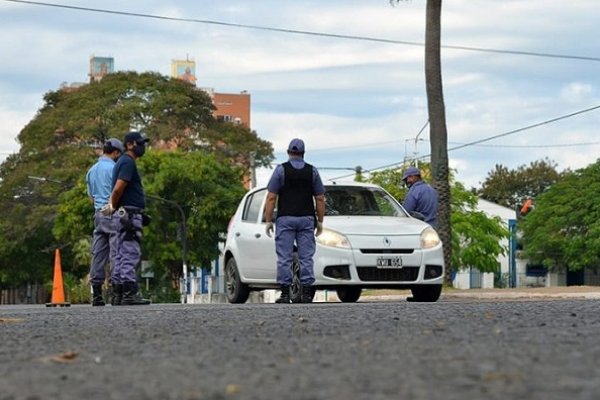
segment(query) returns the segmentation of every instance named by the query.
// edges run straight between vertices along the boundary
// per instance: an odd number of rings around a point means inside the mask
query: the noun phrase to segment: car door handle
[[[261,234],[259,233],[255,233],[254,237],[255,235],[255,238],[260,238],[261,236]]]
[[[235,235],[237,237],[239,237],[241,235],[240,232],[236,232]]]

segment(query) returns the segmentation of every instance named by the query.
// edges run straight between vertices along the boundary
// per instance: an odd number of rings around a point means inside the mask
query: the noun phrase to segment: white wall
[[[506,207],[479,198],[477,206],[477,210],[483,212],[491,217],[500,217],[502,220],[506,228],[508,228],[508,221],[511,219],[516,219],[516,211]],[[453,285],[455,287],[461,289],[467,289],[471,288],[471,273],[469,269],[465,269],[457,272]],[[497,259],[500,265],[500,271],[503,273],[508,273],[510,268],[509,262],[508,241],[507,239],[503,239],[501,243],[507,250],[506,255],[500,255]],[[494,288],[494,273],[483,273],[481,279],[481,288]],[[472,266],[476,268],[478,266]]]

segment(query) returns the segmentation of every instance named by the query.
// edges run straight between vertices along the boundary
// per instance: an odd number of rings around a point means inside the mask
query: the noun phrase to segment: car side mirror
[[[420,220],[425,221],[425,217],[422,213],[415,211],[410,211],[409,213],[411,216],[412,217]]]

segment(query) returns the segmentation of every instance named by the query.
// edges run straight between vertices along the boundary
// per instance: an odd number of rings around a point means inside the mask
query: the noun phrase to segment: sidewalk
[[[448,288],[443,290],[440,300],[453,301],[459,300],[476,299],[488,300],[493,299],[501,300],[522,299],[600,299],[600,286],[569,286],[567,287],[546,287],[524,288],[488,289],[460,289]],[[401,300],[411,296],[410,291],[393,291],[383,290],[381,291],[373,291],[363,294],[359,301],[386,301]]]
[[[562,299],[569,298],[592,299],[600,299],[600,287],[596,286],[570,286],[566,287],[562,286],[560,287],[545,287],[523,288],[499,289],[469,289],[465,290],[451,289],[443,291],[442,296],[443,299],[462,298],[490,299],[516,299],[539,298],[557,298]]]
[[[463,301],[471,299],[488,300],[535,299],[600,299],[600,286],[570,286],[568,287],[547,287],[500,289],[466,289],[444,288],[440,300],[442,301]],[[359,300],[361,302],[401,301],[412,296],[410,290],[369,290],[364,290]],[[267,290],[259,292],[252,292],[247,302],[251,303],[273,303],[278,296],[278,292],[274,290]],[[188,296],[188,303],[202,304],[207,303],[227,303],[225,295],[215,293],[209,297],[205,294],[197,296],[193,299]],[[335,290],[318,290],[314,298],[314,302],[339,302]]]

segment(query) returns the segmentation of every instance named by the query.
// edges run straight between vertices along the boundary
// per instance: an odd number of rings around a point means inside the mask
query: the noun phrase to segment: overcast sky
[[[260,137],[273,143],[278,163],[286,160],[285,150],[290,138],[299,137],[306,141],[306,160],[320,168],[324,179],[346,177],[357,164],[367,171],[403,161],[406,157],[429,155],[429,129],[417,136],[427,119],[422,46],[287,33],[202,23],[145,18],[18,3],[0,0],[0,160],[20,148],[15,138],[41,106],[44,93],[58,88],[62,82],[86,82],[90,55],[115,57],[115,70],[156,71],[169,76],[171,60],[189,58],[196,61],[197,85],[225,92],[249,91],[252,97],[252,127]],[[449,149],[600,105],[600,0],[445,0],[442,12],[442,45],[596,58],[596,61],[558,57],[541,57],[445,48],[441,51]],[[223,1],[117,0],[54,1],[47,3],[162,16],[419,43],[424,42],[426,0],[407,1],[392,7],[387,0],[231,0]],[[600,108],[573,117],[449,152],[450,164],[456,171],[458,181],[477,188],[497,163],[514,168],[546,157],[558,163],[559,170],[580,168],[596,161],[600,150]],[[260,171],[259,182],[264,184],[271,171]]]

